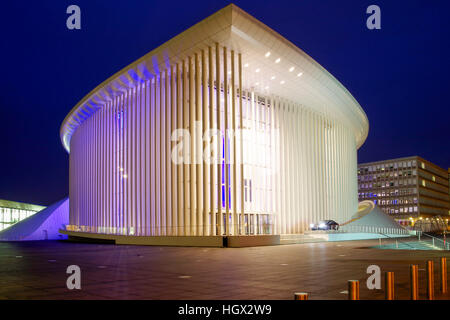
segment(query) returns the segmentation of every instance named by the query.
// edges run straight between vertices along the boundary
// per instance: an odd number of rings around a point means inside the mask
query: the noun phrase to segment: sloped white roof
[[[370,227],[381,228],[400,229],[405,230],[405,228],[398,223],[391,217],[385,213],[370,200],[360,201],[358,211],[351,219],[348,223],[341,224],[340,229],[344,230],[350,227]]]
[[[369,126],[367,116],[359,104],[341,83],[302,50],[276,32],[233,4],[232,3],[168,41],[110,77],[85,96],[71,111],[63,121],[60,132],[62,142],[67,151],[70,151],[70,137],[82,122],[113,98],[142,82],[159,76],[161,71],[189,56],[216,43],[242,54],[243,65],[249,64],[244,70],[243,87],[248,89],[252,88],[262,94],[280,96],[307,106],[321,113],[338,119],[349,126],[354,131],[357,147],[361,146],[367,137]],[[271,76],[276,76],[277,81],[270,81]],[[269,57],[264,56],[267,52],[271,53]],[[288,72],[291,67],[295,68],[292,72]],[[279,63],[274,62],[280,57]],[[260,72],[254,71],[260,68]]]

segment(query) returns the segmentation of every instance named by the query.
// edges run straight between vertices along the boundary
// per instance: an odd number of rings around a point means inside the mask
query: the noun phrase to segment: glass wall
[[[1,231],[18,222],[33,215],[37,211],[25,210],[21,209],[9,208],[0,207],[0,231]]]

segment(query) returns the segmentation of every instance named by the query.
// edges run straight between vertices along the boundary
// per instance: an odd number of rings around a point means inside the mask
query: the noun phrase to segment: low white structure
[[[79,235],[106,234],[139,237],[270,235],[300,233],[307,229],[310,223],[325,219],[346,222],[357,210],[357,165],[356,152],[368,135],[368,120],[363,110],[353,97],[335,78],[304,52],[270,28],[233,5],[229,5],[154,50],[106,80],[80,101],[64,120],[61,129],[62,143],[70,154],[70,223],[66,230]]]
[[[383,234],[390,236],[395,235],[409,235],[409,231],[398,223],[396,220],[384,212],[370,200],[360,201],[358,212],[353,215],[351,220],[339,226],[341,231]]]
[[[34,214],[27,218],[0,232],[0,241],[20,241],[43,240],[58,240],[65,239],[68,237],[60,233],[59,230],[63,228],[69,222],[69,199],[65,198]]]
[[[25,219],[46,208],[44,206],[12,201],[0,199],[0,231],[4,230]]]

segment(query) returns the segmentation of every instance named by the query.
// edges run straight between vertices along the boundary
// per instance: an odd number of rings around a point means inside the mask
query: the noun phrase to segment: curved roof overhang
[[[60,131],[61,140],[66,150],[70,153],[70,140],[77,127],[99,109],[117,96],[143,82],[156,77],[165,69],[191,55],[216,43],[242,54],[244,69],[243,88],[251,88],[263,94],[279,96],[302,104],[332,118],[336,118],[350,127],[354,133],[357,149],[363,144],[368,134],[369,125],[367,117],[360,105],[342,84],[320,65],[300,49],[277,33],[256,19],[234,5],[229,5],[180,34],[113,75],[90,92],[73,108],[63,121]],[[267,52],[271,53],[269,57],[265,57]],[[279,57],[281,61],[275,62]]]

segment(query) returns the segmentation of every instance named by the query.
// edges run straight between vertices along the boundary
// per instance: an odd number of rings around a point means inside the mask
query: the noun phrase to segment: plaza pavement
[[[380,266],[383,276],[385,271],[395,271],[396,299],[409,299],[409,264],[419,264],[420,291],[421,299],[425,299],[425,261],[433,258],[435,262],[435,291],[438,299],[447,299],[448,296],[439,295],[439,256],[449,257],[450,253],[441,251],[382,250],[367,248],[378,243],[377,241],[358,241],[311,243],[264,247],[234,248],[159,247],[77,243],[58,241],[0,243],[0,299],[197,299],[293,299],[294,292],[308,292],[311,299],[346,299],[347,280],[356,279],[361,281],[360,299],[384,299],[384,290],[368,290],[366,286],[367,267],[374,264]],[[66,286],[66,270],[69,265],[78,265],[81,269],[81,290],[68,290]],[[382,276],[382,288],[385,281]]]

